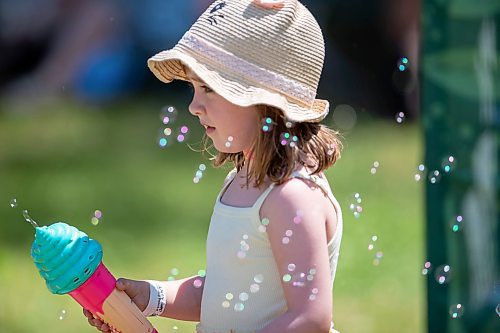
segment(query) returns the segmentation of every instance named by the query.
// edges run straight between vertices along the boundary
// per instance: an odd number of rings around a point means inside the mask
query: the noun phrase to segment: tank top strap
[[[269,194],[275,186],[275,183],[271,183],[267,189],[259,196],[253,206],[253,209],[256,209],[258,213],[259,212],[262,205],[265,200]]]
[[[234,179],[237,173],[236,167],[235,169],[234,167],[228,174],[225,179],[221,190],[220,190],[216,200],[216,202],[219,202],[222,196],[223,196],[227,189]]]

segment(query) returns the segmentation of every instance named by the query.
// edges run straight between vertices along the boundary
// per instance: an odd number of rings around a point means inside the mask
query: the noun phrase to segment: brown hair
[[[333,130],[322,124],[305,122],[295,123],[288,122],[279,109],[265,105],[258,105],[258,115],[262,122],[261,128],[251,151],[252,162],[247,174],[247,187],[251,182],[256,188],[263,184],[266,176],[273,182],[279,185],[286,181],[297,167],[297,163],[313,170],[313,174],[317,174],[332,166],[340,158],[340,154],[343,147],[339,132]],[[221,167],[227,162],[232,162],[239,172],[245,165],[245,159],[242,152],[236,153],[227,153],[219,152],[214,156],[213,163],[215,167]],[[204,138],[205,150],[207,150],[207,137]]]

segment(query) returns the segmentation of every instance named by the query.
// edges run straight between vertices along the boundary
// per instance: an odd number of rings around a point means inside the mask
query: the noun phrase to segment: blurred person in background
[[[151,54],[174,43],[211,1],[205,0],[194,1],[174,0],[127,0],[123,1],[107,0],[45,0],[42,7],[38,1],[32,0],[19,1],[11,0],[0,0],[0,99],[4,110],[11,113],[32,112],[39,106],[49,103],[64,95],[69,95],[79,101],[101,104],[121,98],[143,86],[145,80],[149,77],[147,67],[138,65]],[[168,29],[164,25],[168,21]]]
[[[327,52],[327,58],[323,82],[320,91],[334,100],[334,107],[340,104],[349,104],[357,110],[366,110],[371,113],[393,118],[397,113],[402,112],[410,118],[417,116],[418,112],[418,83],[417,85],[420,5],[420,0],[391,0],[373,1],[357,0],[331,1],[326,9],[324,2],[305,1],[317,9],[320,19],[325,20]],[[408,63],[404,64],[404,70],[399,70],[404,58],[408,58]]]

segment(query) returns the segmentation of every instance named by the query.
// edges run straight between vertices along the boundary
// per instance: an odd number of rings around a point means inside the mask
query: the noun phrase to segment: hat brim
[[[221,70],[220,66],[215,65],[211,65],[208,58],[202,63],[189,53],[189,50],[184,50],[178,45],[173,49],[161,52],[152,57],[148,61],[148,67],[160,81],[167,83],[177,80],[189,81],[184,70],[185,65],[191,70],[214,91],[230,102],[243,107],[255,105],[268,105],[281,109],[287,119],[294,122],[319,122],[325,118],[329,111],[329,103],[327,100],[315,99],[311,106],[296,103],[292,98],[288,98],[279,93],[270,91],[266,89],[259,87],[260,83],[256,82],[242,82],[241,75],[225,70]]]

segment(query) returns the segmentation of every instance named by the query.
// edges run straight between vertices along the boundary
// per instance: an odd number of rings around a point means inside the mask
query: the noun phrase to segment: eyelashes
[[[200,84],[198,85],[203,92],[207,94],[210,93],[214,92],[208,85],[204,84]],[[189,88],[190,92],[194,94],[195,90],[195,88],[192,82],[187,82],[187,84]]]

